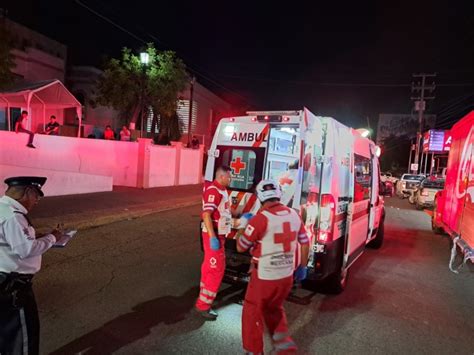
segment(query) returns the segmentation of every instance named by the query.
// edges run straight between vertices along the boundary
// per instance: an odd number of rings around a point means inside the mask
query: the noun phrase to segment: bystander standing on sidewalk
[[[18,133],[25,133],[29,135],[29,139],[28,142],[27,147],[31,148],[35,148],[34,144],[33,146],[34,133],[30,131],[25,128],[26,124],[26,120],[28,119],[28,112],[26,111],[22,111],[21,115],[18,119],[15,126],[15,132]]]

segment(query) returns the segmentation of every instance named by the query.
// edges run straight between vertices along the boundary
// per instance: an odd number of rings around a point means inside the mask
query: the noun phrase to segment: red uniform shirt
[[[203,194],[203,212],[211,212],[211,217],[214,227],[217,231],[219,221],[222,217],[222,208],[228,211],[230,216],[230,205],[228,197],[226,188],[217,182],[215,180],[205,188]]]
[[[262,247],[260,242],[266,233],[268,224],[268,218],[260,212],[250,220],[244,234],[239,239],[239,247],[245,250],[252,248],[251,253],[256,262],[262,253],[261,249]],[[261,211],[267,211],[275,216],[275,218],[278,218],[278,212],[290,209],[279,202],[275,202]],[[301,225],[297,235],[297,239],[300,244],[309,244],[309,242],[303,222],[301,222]]]

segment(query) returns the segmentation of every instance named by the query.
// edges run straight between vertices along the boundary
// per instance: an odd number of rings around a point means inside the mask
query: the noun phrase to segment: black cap
[[[29,176],[20,176],[18,177],[11,177],[4,180],[4,183],[8,185],[10,187],[18,186],[22,186],[29,187],[27,186],[35,187],[43,198],[44,194],[41,189],[42,189],[42,187],[46,182],[47,178],[45,177]]]

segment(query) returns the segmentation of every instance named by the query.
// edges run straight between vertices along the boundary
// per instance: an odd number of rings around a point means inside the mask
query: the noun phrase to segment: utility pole
[[[412,82],[412,95],[411,100],[415,101],[415,108],[418,112],[418,128],[416,146],[416,151],[414,159],[414,163],[417,164],[419,163],[419,159],[420,151],[422,151],[422,141],[424,118],[424,112],[426,108],[426,100],[431,100],[435,98],[432,94],[436,87],[434,80],[431,84],[427,85],[427,78],[432,78],[436,77],[436,73],[429,74],[423,73],[418,74],[413,74],[412,76],[417,82]],[[418,164],[418,171],[422,171],[420,166]],[[427,96],[427,90],[430,93]]]
[[[411,165],[412,157],[413,147],[414,143],[413,145],[413,140],[410,140],[410,144],[409,161],[408,166],[407,173],[411,173]]]

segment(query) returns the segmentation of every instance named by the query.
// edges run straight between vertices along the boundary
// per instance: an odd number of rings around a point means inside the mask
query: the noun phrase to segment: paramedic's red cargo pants
[[[225,267],[225,235],[219,235],[220,246],[219,250],[215,251],[210,248],[210,238],[208,233],[202,232],[204,255],[204,259],[201,268],[200,294],[195,307],[200,310],[208,310],[211,306],[216,296],[221,284],[224,275]]]
[[[252,272],[250,281],[247,290],[243,307],[242,322],[242,329],[243,347],[246,352],[257,353],[263,353],[264,347],[263,340],[264,322],[268,329],[272,338],[274,348],[277,354],[295,354],[297,349],[295,344],[288,334],[288,329],[286,315],[283,306],[284,302],[291,290],[293,282],[293,276],[288,277],[280,280],[262,280],[258,278],[258,272],[256,267]]]

